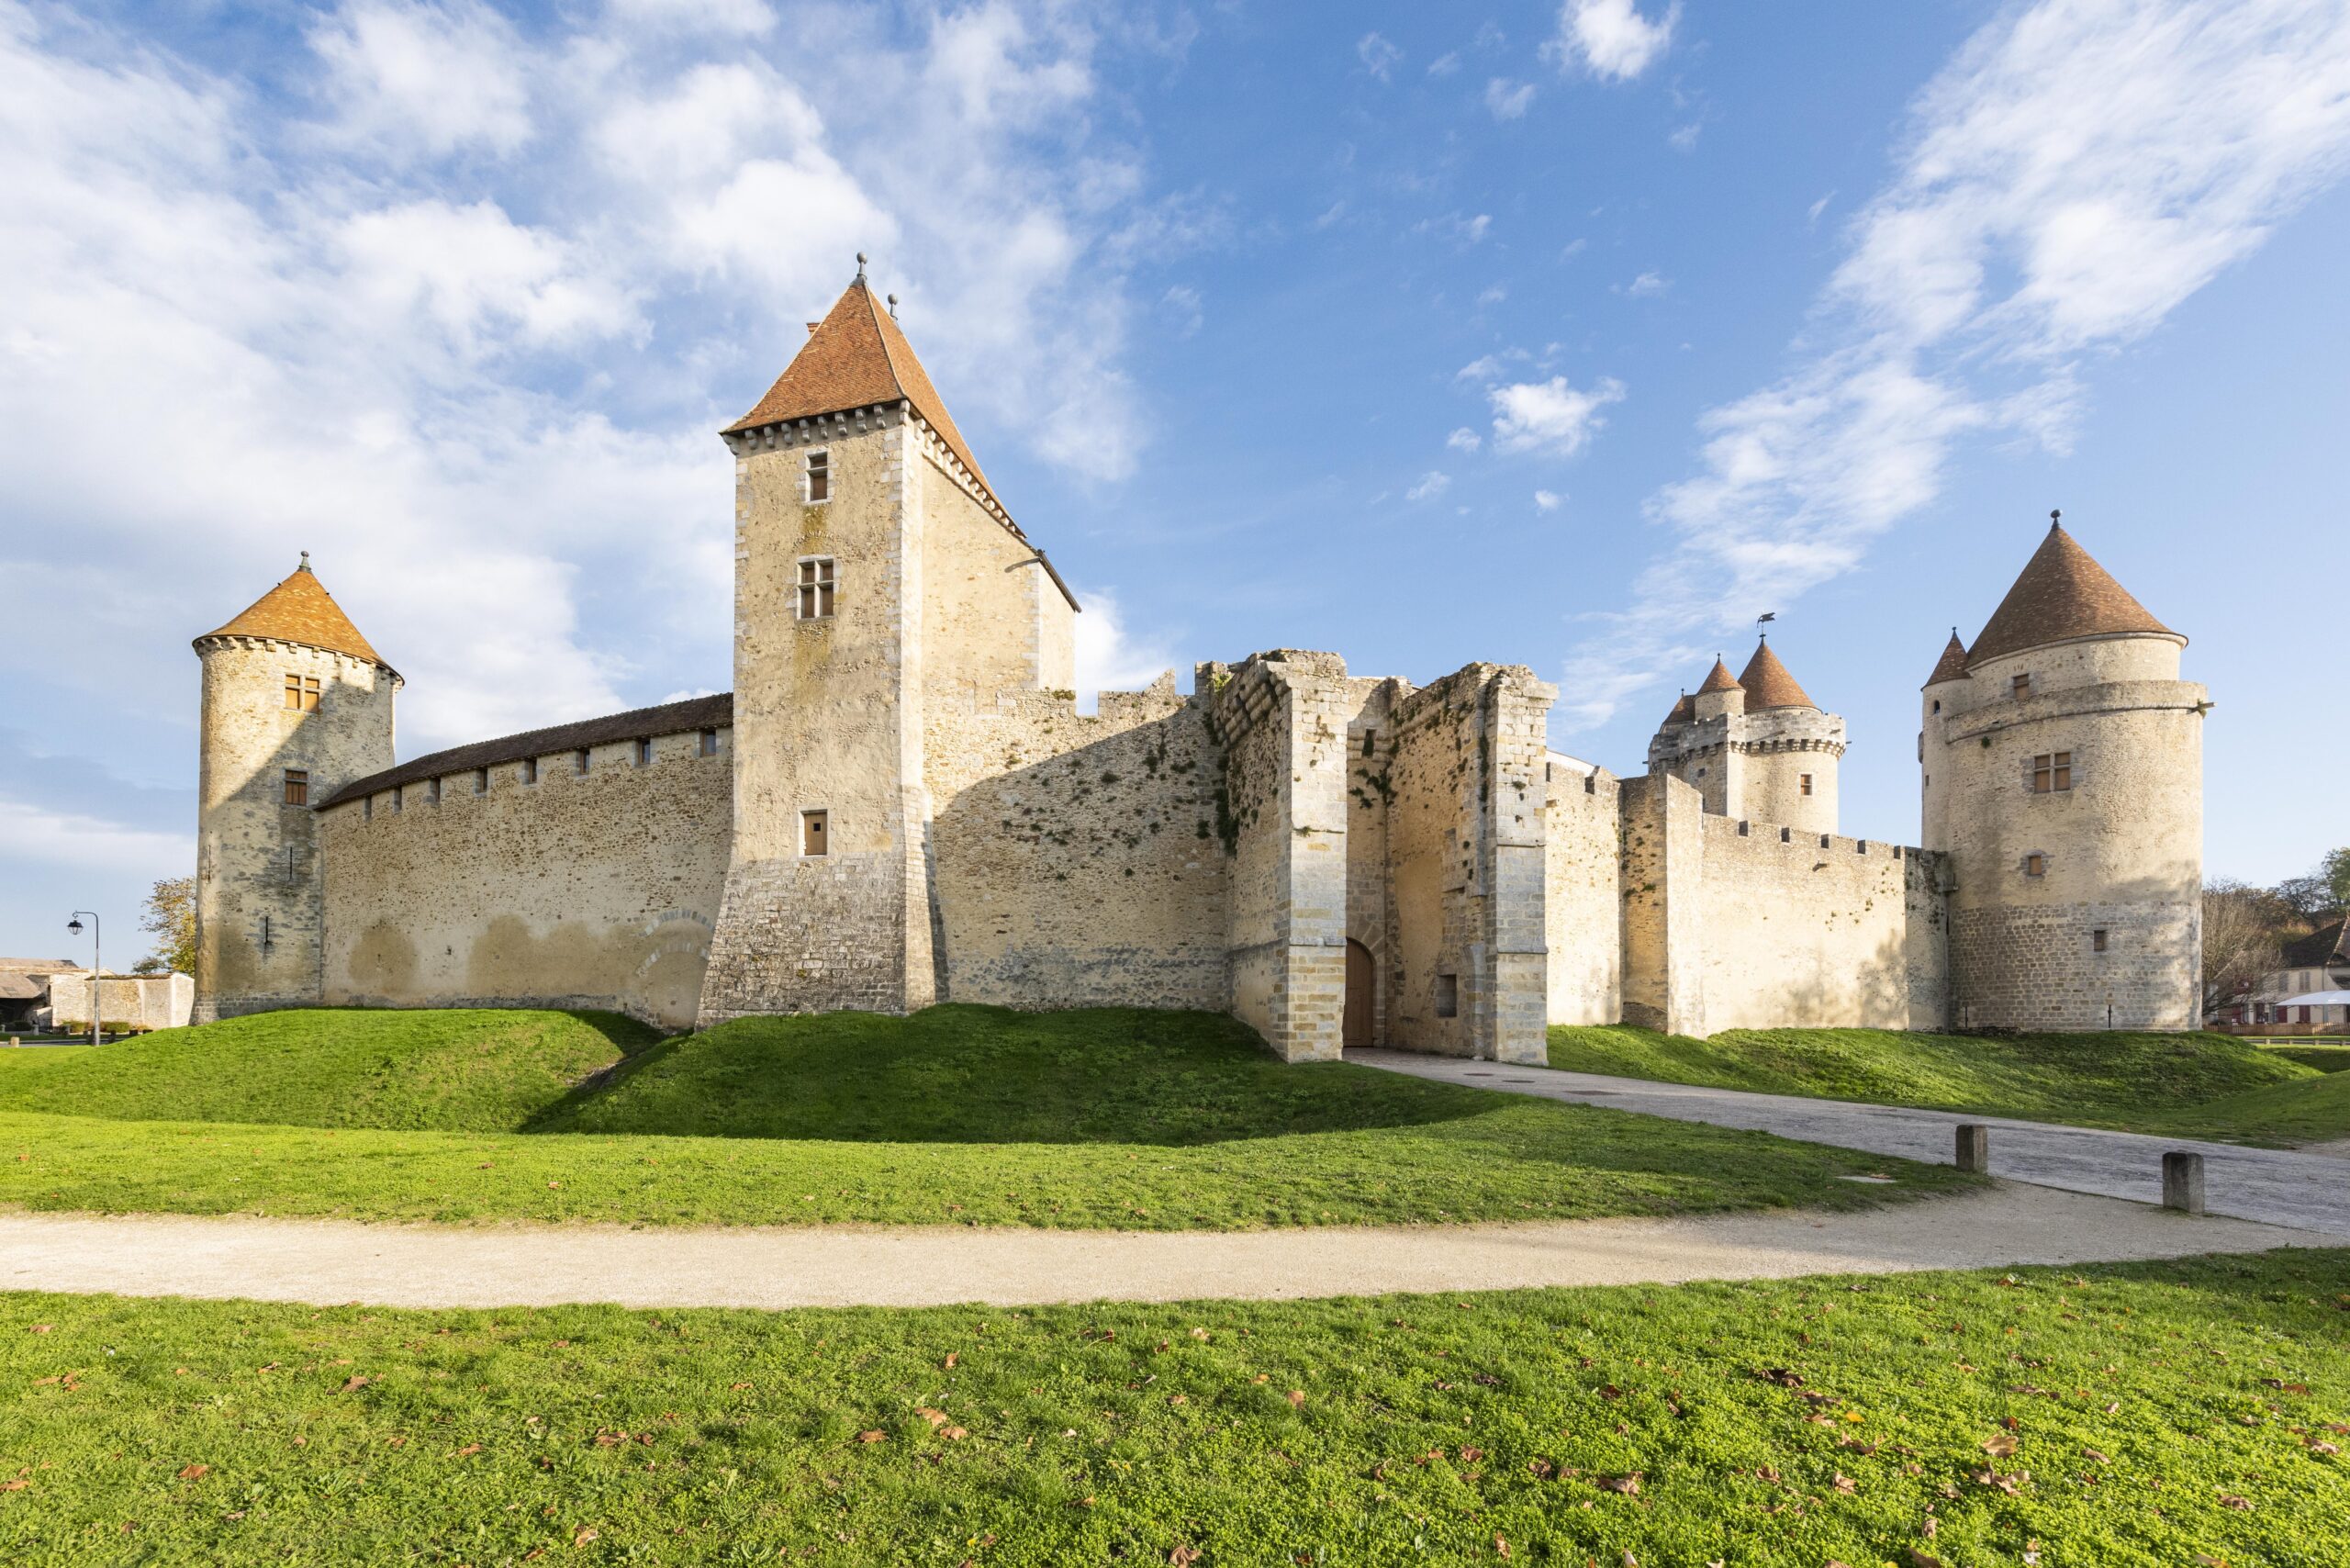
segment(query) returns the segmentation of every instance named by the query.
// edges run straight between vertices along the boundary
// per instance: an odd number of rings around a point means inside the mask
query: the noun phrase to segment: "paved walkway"
[[[2333,1244],[2325,1236],[2002,1182],[1993,1191],[1834,1215],[1796,1211],[1668,1220],[1606,1220],[1490,1226],[1173,1233],[976,1229],[949,1226],[694,1229],[599,1226],[442,1226],[238,1217],[0,1213],[0,1288],[437,1307],[613,1303],[635,1307],[1013,1305],[1102,1300],[1276,1299],[1342,1294],[1651,1282],[2125,1260]]]
[[[1690,1086],[1383,1049],[1348,1050],[1348,1060],[1427,1078],[1740,1128],[1764,1130],[1788,1137],[1928,1162],[1951,1163],[1954,1157],[1954,1126],[1966,1122],[1988,1125],[1991,1172],[2018,1181],[2074,1192],[2159,1204],[2161,1154],[2169,1149],[2196,1149],[2205,1156],[2207,1205],[2213,1213],[2350,1238],[2350,1167],[2338,1158],[2306,1150],[2273,1150],[1986,1116]]]

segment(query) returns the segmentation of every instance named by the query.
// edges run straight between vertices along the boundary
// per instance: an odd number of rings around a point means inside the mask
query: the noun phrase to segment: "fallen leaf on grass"
[[[932,1407],[918,1407],[915,1413],[925,1419],[934,1429],[943,1426],[950,1419],[945,1412]]]
[[[947,1440],[959,1440],[968,1436],[967,1429],[959,1426],[948,1426],[940,1429],[939,1436]]]
[[[471,1443],[460,1449],[457,1452],[455,1457],[469,1457],[482,1451],[483,1445],[476,1443]]]
[[[1639,1494],[1644,1473],[1634,1473],[1620,1476],[1595,1478],[1598,1485],[1605,1489],[1625,1495],[1635,1495]]]
[[[1496,1555],[1503,1559],[1508,1559],[1511,1555],[1511,1549],[1505,1539],[1497,1533],[1494,1539],[1494,1547]]]
[[[2000,1432],[1985,1440],[1980,1446],[1988,1454],[1996,1458],[2010,1457],[2017,1452],[2020,1446],[2020,1440],[2012,1432]]]
[[[1305,1393],[1302,1390],[1291,1390],[1287,1395],[1288,1400],[1293,1408],[1302,1408],[1305,1401]]]
[[[886,1440],[887,1432],[878,1429],[869,1429],[858,1432],[856,1439],[859,1443],[869,1444]]]
[[[1186,1544],[1178,1543],[1169,1552],[1167,1561],[1174,1568],[1189,1568],[1200,1559],[1202,1551]]]
[[[958,1365],[959,1354],[956,1352],[949,1352],[945,1358],[943,1364],[946,1369],[953,1369]]]
[[[342,1394],[349,1394],[369,1384],[373,1380],[368,1376],[353,1374],[347,1380],[339,1392]]]
[[[575,1549],[583,1547],[599,1538],[599,1531],[592,1527],[582,1527],[574,1536],[572,1544]]]
[[[1857,1484],[1855,1480],[1846,1476],[1840,1472],[1833,1474],[1832,1488],[1840,1494],[1852,1495],[1856,1492]]]
[[[183,1467],[177,1473],[180,1480],[197,1480],[207,1473],[210,1468],[208,1464],[195,1462]]]
[[[2253,1506],[2252,1503],[2243,1496],[2221,1493],[2218,1498],[2221,1506],[2241,1511],[2250,1511]]]
[[[37,1324],[29,1326],[29,1332],[37,1334],[46,1334],[53,1331],[54,1326],[50,1324]]]

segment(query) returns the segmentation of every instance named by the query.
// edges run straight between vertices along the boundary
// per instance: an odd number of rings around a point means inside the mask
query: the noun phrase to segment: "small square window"
[[[1372,757],[1375,754],[1377,734],[1375,729],[1366,728],[1362,734],[1361,756],[1366,758]],[[1546,760],[1546,781],[1550,776],[1550,765]]]
[[[485,795],[488,792],[490,781],[490,770],[486,767],[476,769],[473,791],[477,795]]]
[[[289,673],[285,677],[284,707],[288,710],[308,711],[317,711],[320,705],[321,689],[319,678]]]
[[[826,502],[830,497],[829,454],[824,449],[810,451],[805,457],[806,498],[810,504]]]
[[[2011,695],[2019,700],[2027,698],[2031,695],[2031,676],[2027,673],[2019,673],[2011,678]]]
[[[642,767],[649,766],[653,758],[653,744],[650,738],[639,738],[634,743],[634,762],[636,767]]]
[[[1791,843],[1791,829],[1783,826],[1780,831],[1781,843],[1785,844]]]
[[[2031,760],[2031,789],[2033,793],[2065,792],[2072,790],[2073,755],[2067,751],[2035,755]]]
[[[1799,792],[1801,796],[1809,797],[1814,794],[1813,775],[1808,773],[1799,774]]]
[[[2107,930],[2101,928],[2092,930],[2092,952],[2102,953],[2108,951],[2109,935]]]
[[[2024,859],[2024,874],[2029,878],[2044,878],[2046,866],[2044,854],[2034,853],[2026,856]]]
[[[719,750],[719,732],[715,729],[704,729],[699,733],[699,756],[709,756],[717,755]]]
[[[1458,1016],[1459,1007],[1458,976],[1453,974],[1440,974],[1436,977],[1435,1009],[1437,1016],[1446,1018]]]
[[[526,785],[534,785],[538,780],[538,762],[535,757],[521,759],[520,769],[521,782]]]
[[[1737,825],[1737,834],[1742,837],[1750,835],[1750,823],[1746,820],[1740,820]]]
[[[800,813],[801,833],[800,854],[807,857],[820,857],[827,855],[827,812],[822,809],[804,811]]]
[[[308,775],[307,769],[285,769],[283,776],[283,801],[285,804],[300,806],[308,803]]]
[[[831,558],[811,558],[799,562],[796,614],[800,620],[828,619],[834,613],[834,561]]]
[[[579,775],[586,775],[590,769],[590,748],[581,747],[576,750],[575,756],[575,772]]]

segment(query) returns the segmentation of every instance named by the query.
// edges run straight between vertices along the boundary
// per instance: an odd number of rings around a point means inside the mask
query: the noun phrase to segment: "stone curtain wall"
[[[1612,1025],[1622,1017],[1621,782],[1603,769],[1555,755],[1545,760],[1548,791],[1545,836],[1548,1022],[1561,1025]]]
[[[1703,800],[1697,790],[1668,774],[1652,773],[1622,781],[1619,875],[1622,903],[1621,1017],[1627,1024],[1675,1033],[1703,1034],[1702,985],[1695,964],[1686,961],[1704,938],[1702,921]]]
[[[443,777],[437,806],[424,783],[404,786],[397,811],[389,790],[321,812],[327,924],[324,999],[331,1004],[403,1006],[513,1005],[609,1008],[669,1029],[688,1027],[695,1018],[732,837],[731,732],[722,731],[719,755],[700,756],[698,733],[656,737],[650,766],[634,766],[632,740],[590,748],[588,773],[579,775],[572,751],[538,758],[538,783],[523,784],[520,762],[491,767],[487,794],[476,795],[474,771]]]
[[[144,1032],[188,1025],[194,1002],[194,980],[189,975],[176,973],[147,976],[106,976],[98,984],[102,1025],[110,1028],[119,1025]],[[91,1022],[90,1002],[91,980],[86,971],[58,971],[50,976],[50,1009],[54,1027],[62,1032],[86,1031]]]
[[[1143,694],[1102,693],[1097,716],[1078,715],[1072,699],[1058,693],[1005,693],[987,701],[949,702],[934,692],[927,714],[925,764],[934,811],[930,831],[934,940],[943,999],[1040,1010],[1108,1004],[1224,1011],[1231,1002],[1228,933],[1232,857],[1218,829],[1225,767],[1208,722],[1209,698],[1178,696],[1170,678]]]

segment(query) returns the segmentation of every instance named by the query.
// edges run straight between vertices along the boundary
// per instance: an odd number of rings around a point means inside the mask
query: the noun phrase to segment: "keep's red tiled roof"
[[[2177,635],[2154,617],[2058,524],[2054,524],[1981,632],[1966,656],[1969,668],[2005,655],[2076,638],[2138,633]]]
[[[199,644],[212,637],[248,636],[298,644],[364,660],[387,669],[391,669],[344,613],[308,566],[307,554],[303,565],[229,622],[196,641]]]
[[[1730,673],[1718,655],[1716,663],[1698,689],[1700,695],[1740,689],[1740,683]]]
[[[1774,708],[1807,707],[1817,710],[1818,705],[1810,699],[1763,639],[1737,680],[1747,692],[1747,711]]]
[[[1964,678],[1966,674],[1967,650],[1954,630],[1925,685],[1929,687],[1947,681]]]
[[[1663,723],[1668,724],[1695,719],[1695,700],[1692,695],[1684,691],[1679,695]]]

